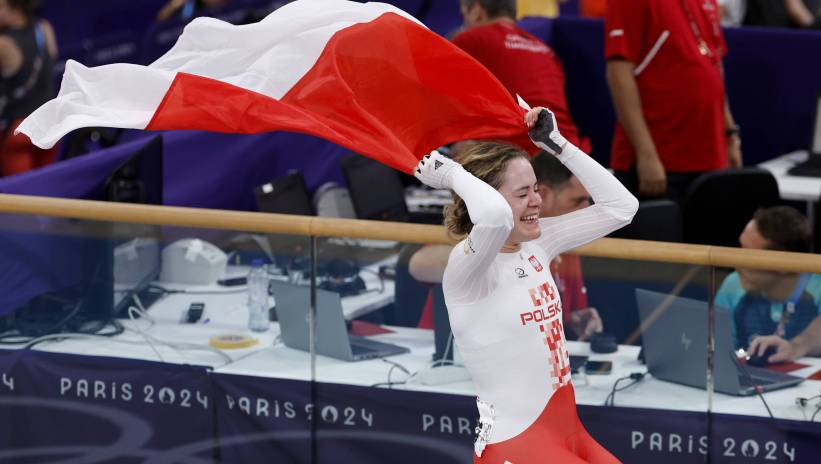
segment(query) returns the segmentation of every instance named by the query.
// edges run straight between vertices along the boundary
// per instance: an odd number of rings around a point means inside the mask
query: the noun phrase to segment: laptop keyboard
[[[351,346],[353,354],[372,351],[380,349],[386,345],[382,342],[379,342],[357,337],[358,338],[351,337]]]
[[[784,380],[785,374],[769,371],[765,369],[758,369],[747,367],[750,375],[749,376],[752,380],[753,384],[758,386],[770,384],[779,381]],[[740,372],[738,376],[740,385],[745,386],[753,386],[748,378],[749,377]]]

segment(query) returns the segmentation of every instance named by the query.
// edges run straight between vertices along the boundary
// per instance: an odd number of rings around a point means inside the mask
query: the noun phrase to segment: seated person
[[[579,256],[572,254],[563,254],[551,264],[550,268],[559,291],[563,305],[563,320],[568,340],[577,339],[583,341],[588,340],[592,334],[603,330],[603,324],[596,309],[588,306],[586,291],[584,287]],[[540,208],[540,217],[551,217],[563,215],[583,208],[589,205],[589,195],[578,179],[559,161],[553,156],[541,152],[530,160],[537,179],[539,194],[542,200]],[[444,245],[433,245],[422,248],[411,257],[409,264],[409,272],[418,281],[430,283],[441,283],[443,274],[452,247]]]
[[[767,347],[774,346],[782,351],[782,355],[772,357],[774,362],[788,359],[786,351],[789,347],[788,341],[796,339],[818,318],[821,304],[821,276],[814,274],[805,274],[753,269],[737,269],[724,280],[715,298],[715,304],[730,309],[733,318],[736,347],[748,347],[757,354],[763,354]],[[794,208],[779,206],[758,210],[738,238],[743,249],[762,249],[807,253],[810,247],[811,229],[806,218]],[[794,352],[803,355],[811,351],[802,347]],[[802,338],[798,338],[799,343],[807,342]]]

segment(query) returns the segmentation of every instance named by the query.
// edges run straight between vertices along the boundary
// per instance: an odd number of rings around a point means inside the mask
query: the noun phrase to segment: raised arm
[[[630,223],[638,208],[638,201],[622,184],[597,162],[561,136],[552,113],[544,109],[537,108],[526,114],[526,122],[530,129],[530,137],[537,146],[558,158],[580,181],[593,198],[595,205],[557,217],[543,218],[538,220],[543,234],[535,242],[543,247],[551,258],[563,252],[577,247],[601,237]]]
[[[448,300],[455,303],[468,303],[483,298],[491,292],[496,284],[495,279],[488,270],[508,237],[513,227],[513,217],[511,209],[504,197],[495,189],[466,171],[456,162],[434,151],[421,160],[414,175],[424,183],[434,188],[446,188],[451,189],[464,200],[473,226],[469,235],[453,249],[449,257],[442,284],[448,289]]]

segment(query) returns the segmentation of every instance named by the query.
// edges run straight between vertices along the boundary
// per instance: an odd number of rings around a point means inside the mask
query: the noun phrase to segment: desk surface
[[[54,352],[140,359],[180,364],[190,364],[215,367],[215,372],[262,377],[307,380],[311,378],[310,357],[308,353],[286,347],[279,342],[279,326],[274,323],[269,331],[260,334],[249,332],[246,327],[247,317],[244,292],[233,290],[205,297],[188,294],[171,294],[157,302],[149,311],[154,322],[144,319],[122,321],[128,331],[113,339],[93,340],[83,339],[52,342],[37,345],[36,349]],[[386,382],[394,362],[415,375],[411,381],[392,388],[473,396],[476,392],[470,379],[437,385],[424,385],[421,381],[431,371],[430,364],[433,351],[433,331],[413,328],[393,328],[393,333],[376,335],[374,339],[410,347],[410,353],[388,358],[356,362],[346,362],[318,355],[315,363],[316,381],[364,386]],[[619,406],[690,411],[707,411],[708,398],[704,390],[661,381],[648,376],[643,381],[616,395],[615,404]],[[602,406],[616,379],[634,372],[645,372],[646,368],[637,361],[638,347],[623,346],[615,353],[607,355],[591,354],[586,343],[568,342],[570,354],[589,355],[592,360],[612,360],[614,368],[612,374],[599,376],[574,376],[578,404]],[[776,418],[806,420],[805,412],[794,404],[797,397],[811,397],[821,393],[821,381],[808,380],[797,386],[763,394]],[[716,393],[713,402],[713,412],[766,417],[766,410],[758,397],[736,397]],[[224,350],[222,356],[207,347],[210,337],[226,333],[250,335],[259,339],[257,346],[236,350]],[[206,301],[205,323],[185,324],[180,322],[183,312],[191,301]],[[821,367],[821,358],[807,358],[800,361],[812,366],[793,373],[800,376],[809,376]],[[391,380],[404,381],[408,376],[394,367]],[[152,348],[141,331],[155,338]],[[159,341],[188,345],[174,348]]]
[[[758,166],[768,170],[773,174],[777,181],[781,198],[786,200],[803,201],[817,201],[821,195],[821,178],[804,177],[788,175],[787,171],[795,165],[806,160],[809,155],[807,151],[796,151],[779,157],[760,164]]]
[[[707,411],[707,391],[654,379],[649,375],[635,386],[617,394],[615,402],[617,406],[693,411]],[[573,376],[577,402],[586,405],[602,406],[616,379],[634,372],[646,372],[646,367],[637,361],[639,347],[622,345],[616,353],[605,355],[590,353],[588,343],[568,342],[570,353],[576,355],[588,355],[593,360],[612,360],[614,368],[612,374],[599,376]],[[280,345],[268,347],[235,362],[217,369],[220,373],[296,379],[307,379],[310,371],[308,354]],[[387,381],[388,374],[393,365],[383,360],[373,360],[351,363],[318,356],[316,362],[316,380],[326,382],[368,386]],[[399,344],[411,348],[411,353],[387,358],[391,362],[398,363],[412,373],[428,369],[432,353],[433,331],[396,327],[395,333],[375,336],[377,340]],[[765,397],[776,418],[806,420],[801,409],[795,405],[795,398],[815,396],[821,392],[821,381],[808,380],[798,386],[767,393]],[[757,416],[768,416],[759,397],[737,397],[716,393],[713,402],[713,412]],[[433,386],[422,384],[415,380],[405,384],[392,386],[398,389],[425,391],[474,396],[476,391],[469,380]],[[800,376],[809,376],[821,367],[821,358],[807,358],[800,361],[812,366],[793,373]],[[392,380],[400,381],[407,377],[394,368]]]

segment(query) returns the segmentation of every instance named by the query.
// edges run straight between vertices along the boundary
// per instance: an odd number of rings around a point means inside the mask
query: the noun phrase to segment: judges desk
[[[771,172],[776,179],[778,186],[781,198],[785,200],[799,201],[806,202],[806,213],[812,225],[815,223],[814,210],[814,206],[821,196],[821,177],[809,177],[795,176],[788,174],[788,170],[797,164],[806,160],[809,155],[808,151],[803,150],[789,153],[760,164],[758,166]]]
[[[797,386],[763,394],[776,420],[770,419],[759,396],[737,397],[715,393],[711,415],[707,416],[708,398],[705,390],[658,380],[649,375],[635,385],[617,393],[613,407],[603,406],[617,379],[647,369],[637,360],[638,346],[620,346],[617,352],[606,355],[590,353],[588,343],[568,342],[570,353],[613,362],[613,372],[608,375],[577,375],[573,380],[579,416],[590,434],[623,462],[638,463],[664,462],[668,464],[705,462],[705,455],[710,454],[709,462],[818,462],[821,455],[821,424],[808,422],[820,402],[821,381],[808,380]],[[322,438],[334,436],[319,434],[321,454],[356,453],[357,460],[346,462],[383,462],[372,458],[395,449],[393,444],[364,446],[384,439],[381,434],[401,435],[405,442],[435,438],[440,452],[450,446],[461,446],[460,459],[454,460],[403,449],[397,462],[470,462],[474,426],[476,422],[475,388],[468,378],[446,372],[442,375],[431,372],[446,368],[431,368],[433,332],[414,328],[392,328],[395,333],[373,336],[379,340],[409,347],[410,353],[377,360],[346,362],[320,356],[316,357],[314,369],[316,405],[321,412],[319,430],[329,434],[345,427],[338,425],[334,411],[363,411],[363,415],[374,418],[375,429],[352,423],[348,433],[359,433],[372,439],[368,444],[353,438],[342,446],[337,441],[322,442]],[[305,380],[309,378],[308,354],[277,344],[260,350],[244,358],[215,370],[221,380],[243,394],[248,404],[280,397],[289,386],[280,379]],[[223,426],[229,436],[248,434],[265,427],[266,421],[259,421],[252,427]],[[800,361],[811,366],[794,373],[806,377],[821,368],[821,359],[807,358]],[[241,388],[250,379],[269,378],[266,389]],[[813,398],[806,408],[798,408],[796,398]],[[452,382],[425,385],[449,377],[458,378]],[[257,451],[273,452],[271,447]],[[247,415],[255,414],[249,406]],[[388,381],[399,382],[386,387]]]
[[[407,383],[396,384],[391,388],[475,396],[476,392],[470,379],[436,385],[424,385],[425,380],[439,377],[426,375],[425,371],[440,369],[430,367],[433,350],[433,331],[409,328],[391,328],[395,333],[372,336],[373,339],[396,344],[410,348],[410,353],[387,358],[350,363],[318,355],[316,362],[316,381],[366,386],[387,382],[387,374],[393,365],[385,360],[402,365],[412,376],[394,370],[391,381],[401,381],[410,378]],[[703,412],[707,410],[708,397],[705,390],[658,380],[649,375],[634,386],[616,394],[615,406]],[[607,375],[573,375],[577,404],[602,406],[616,379],[638,372],[646,372],[646,367],[637,360],[639,346],[620,346],[617,352],[607,355],[591,353],[587,343],[570,341],[568,345],[570,355],[587,355],[592,360],[608,360],[613,362],[613,371]],[[217,369],[220,373],[299,379],[305,379],[308,354],[279,345],[264,348],[240,360]],[[776,418],[796,420],[807,420],[794,402],[797,397],[811,397],[821,393],[821,381],[808,380],[799,385],[763,394]],[[769,416],[758,396],[740,397],[714,393],[713,412],[754,416]],[[810,366],[791,373],[806,377],[821,369],[821,358],[804,358],[799,361]]]
[[[45,342],[37,346],[38,350],[88,355],[118,357],[156,361],[177,364],[191,364],[214,367],[239,359],[273,343],[278,335],[278,325],[266,332],[248,332],[247,286],[226,287],[215,285],[182,285],[157,282],[158,286],[173,292],[162,297],[147,310],[148,316],[144,318],[135,313],[133,319],[120,320],[126,331],[117,337],[90,340],[83,338],[61,340],[57,342]],[[366,292],[341,298],[342,310],[347,321],[380,309],[394,301],[394,281],[389,279],[380,279],[375,272],[362,272],[361,276],[366,286]],[[257,339],[257,344],[249,348],[218,351],[209,348],[208,344],[211,337],[228,334],[245,335]],[[199,321],[192,324],[182,322],[189,305],[194,302],[205,303],[205,309]],[[227,273],[228,277],[244,276],[247,272],[245,268],[230,266]],[[379,265],[393,263],[395,258],[372,265],[377,270]],[[275,303],[275,298],[268,303]]]
[[[277,322],[261,334],[247,331],[246,293],[240,288],[199,295],[192,292],[167,295],[148,310],[149,318],[122,321],[129,331],[110,339],[70,339],[45,342],[34,347],[40,355],[57,356],[56,360],[36,355],[23,370],[9,366],[5,372],[15,376],[15,394],[76,401],[93,408],[102,401],[153,426],[153,438],[134,453],[191,452],[187,455],[207,456],[214,442],[208,431],[219,430],[223,462],[246,462],[255,456],[275,454],[291,444],[304,454],[309,447],[291,438],[278,439],[281,433],[306,440],[311,434],[306,417],[316,404],[320,413],[319,455],[334,456],[345,452],[358,462],[382,462],[373,458],[406,445],[395,462],[470,462],[470,450],[476,413],[473,385],[467,377],[444,383],[438,367],[432,369],[433,331],[413,328],[390,328],[390,333],[374,335],[374,339],[406,346],[411,352],[393,357],[351,363],[317,355],[312,366],[310,354],[282,345]],[[708,397],[703,390],[647,378],[616,395],[615,408],[602,406],[616,379],[646,369],[637,361],[638,347],[624,346],[609,355],[591,354],[586,343],[568,342],[570,353],[613,362],[613,372],[607,376],[573,376],[580,417],[593,435],[625,462],[690,462],[703,449],[697,446],[682,455],[674,445],[682,437],[700,444],[710,429],[705,424]],[[780,446],[803,458],[792,462],[816,462],[803,457],[821,455],[818,424],[809,424],[795,402],[796,397],[812,397],[821,393],[821,382],[809,380],[798,386],[764,394],[777,421],[770,421],[759,397],[737,397],[715,394],[712,411],[733,416],[713,415],[714,453],[728,453],[752,436],[758,440],[756,446]],[[210,337],[222,334],[249,335],[258,339],[256,346],[217,353],[206,348]],[[127,384],[135,399],[127,403],[107,397],[98,398],[97,384],[110,388]],[[193,325],[180,322],[184,311],[191,302],[205,302],[204,320]],[[10,453],[30,445],[12,434],[5,441]],[[810,358],[800,360],[813,366],[795,373],[807,376],[821,367],[821,360]],[[654,434],[665,434],[670,450],[656,450]],[[202,399],[201,406],[180,407],[185,394]],[[261,435],[271,438],[240,446],[243,437]],[[92,425],[79,429],[91,431],[84,444],[103,432]],[[31,437],[49,439],[37,430],[41,423],[33,420]],[[370,388],[390,380],[398,383],[391,388]],[[208,372],[193,372],[188,366],[205,366]],[[48,450],[49,440],[36,443],[40,450]],[[127,358],[162,363],[135,364]],[[310,462],[306,457],[276,462]],[[33,388],[45,382],[52,390]],[[81,387],[83,378],[95,387]],[[5,402],[3,388],[0,384],[0,402]],[[320,458],[314,462],[343,462]],[[442,459],[443,453],[459,459]],[[101,444],[91,440],[91,449]]]

